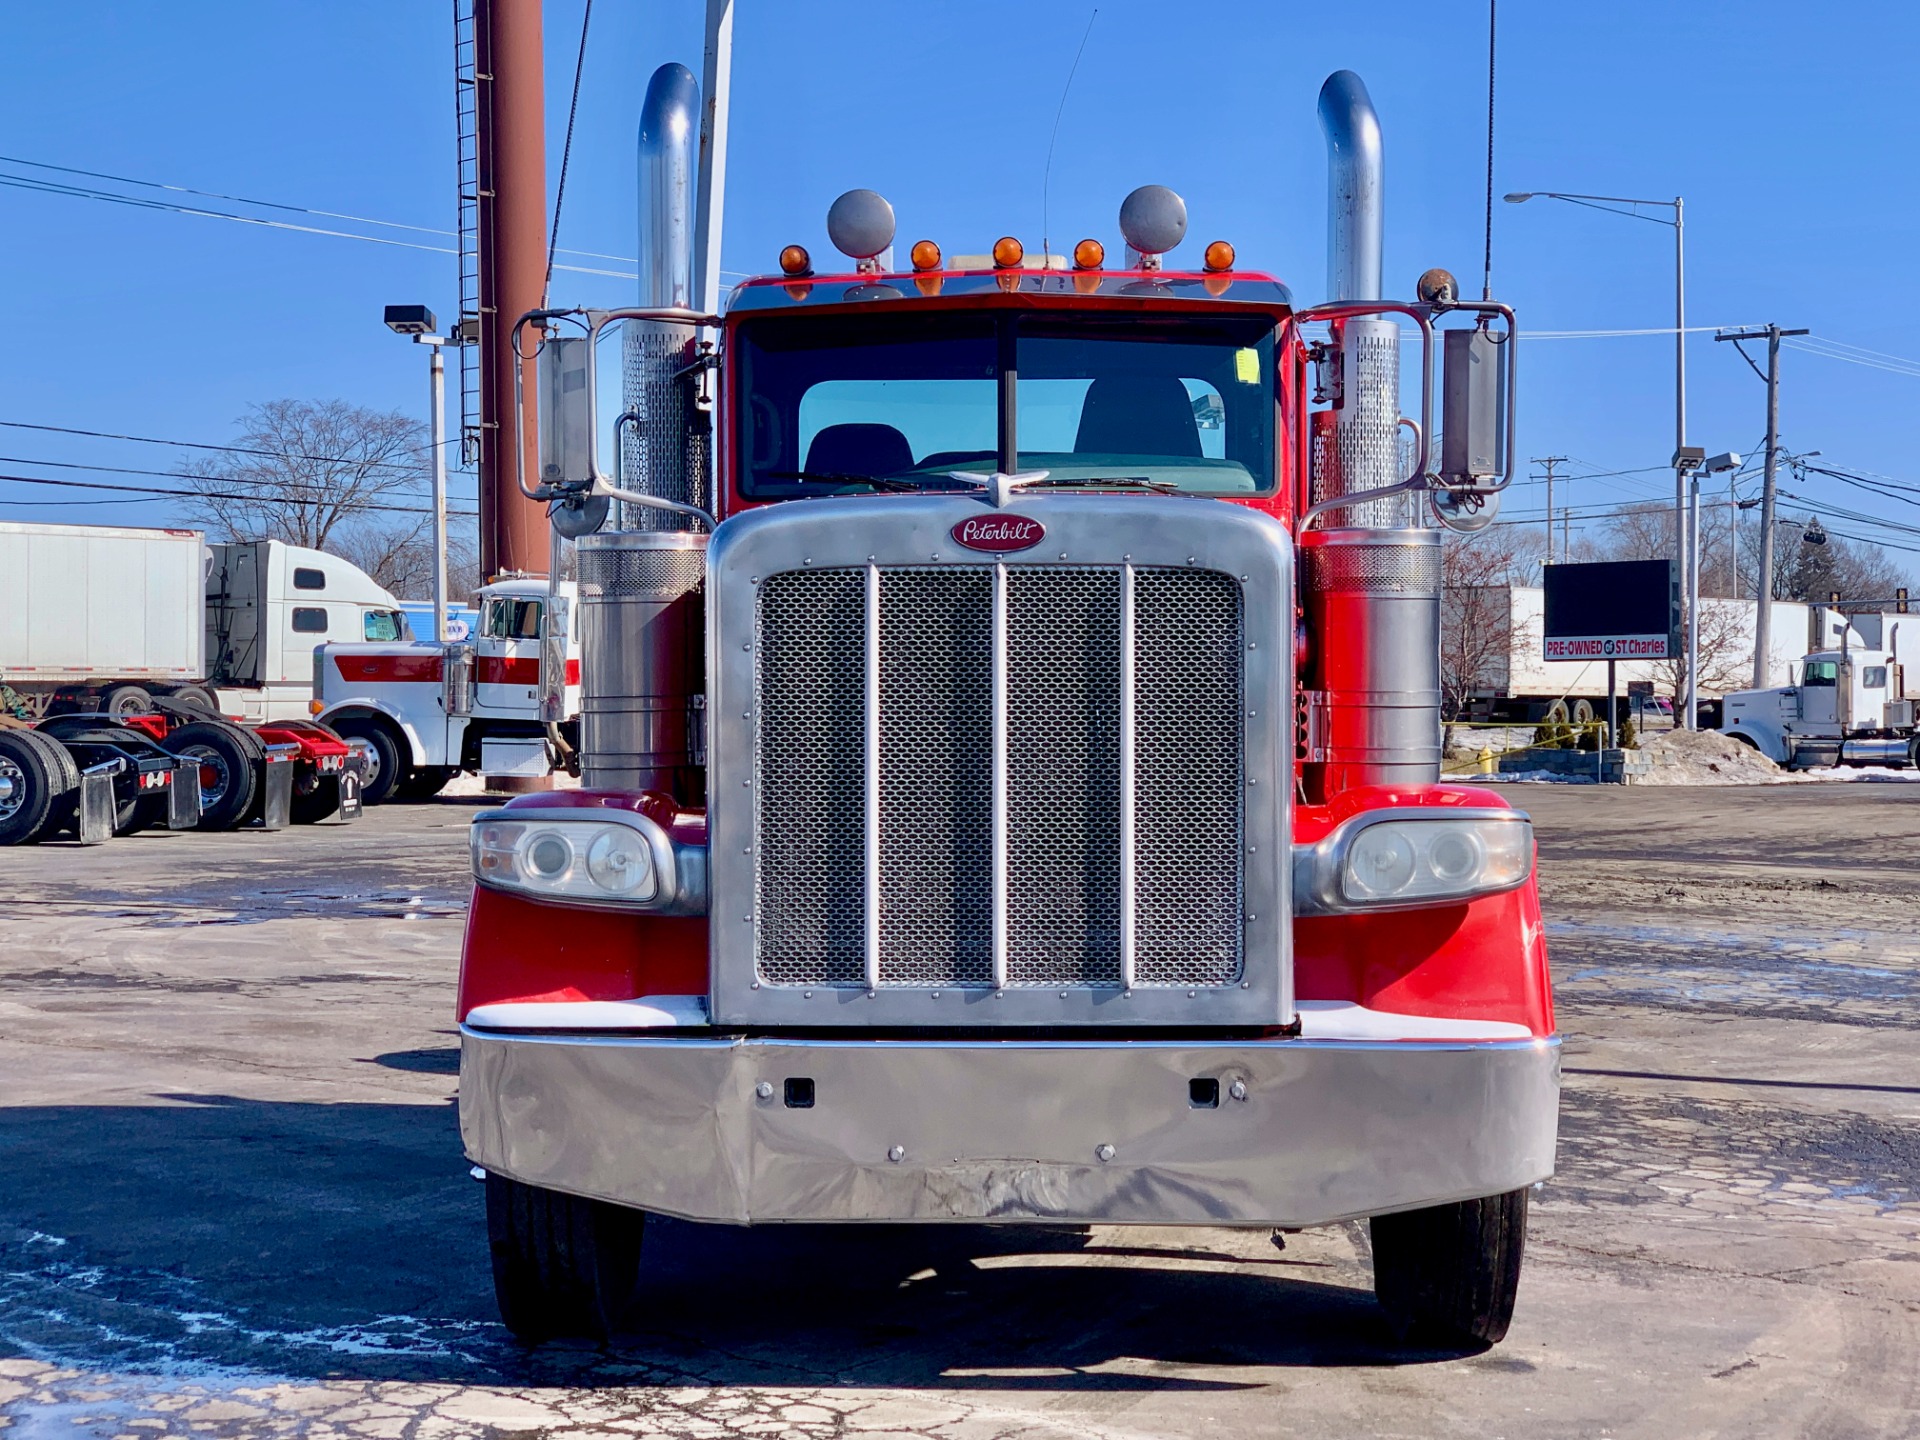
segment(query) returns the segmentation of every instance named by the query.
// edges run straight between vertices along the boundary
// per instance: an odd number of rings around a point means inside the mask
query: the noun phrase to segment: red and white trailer
[[[1334,209],[1329,303],[1308,309],[1217,241],[1191,269],[1170,263],[1187,225],[1178,196],[1146,186],[1121,207],[1124,259],[1083,240],[1069,270],[1030,263],[1010,236],[983,263],[948,263],[930,240],[892,266],[893,211],[871,191],[841,196],[827,219],[848,271],[820,275],[797,245],[714,316],[691,309],[686,265],[656,264],[647,306],[624,312],[535,312],[516,331],[542,328],[542,492],[578,540],[582,790],[521,797],[473,822],[474,895],[460,977],[462,1138],[485,1178],[495,1285],[506,1322],[522,1336],[607,1331],[632,1297],[646,1213],[724,1222],[951,1222],[1298,1227],[1369,1218],[1378,1296],[1409,1332],[1453,1345],[1502,1339],[1518,1282],[1529,1190],[1554,1171],[1559,1064],[1530,822],[1498,792],[1439,783],[1439,527],[1477,528],[1510,478],[1512,314],[1429,271],[1410,302],[1382,298],[1379,125],[1359,77],[1341,71],[1321,91]],[[685,196],[695,104],[691,75],[672,65],[654,76],[642,124],[644,195]],[[626,412],[603,434],[592,416],[594,341],[627,324]],[[1401,322],[1419,328],[1424,369],[1415,466],[1399,468]],[[642,253],[671,258],[688,216],[664,208]],[[1446,445],[1430,456],[1436,351],[1445,350]]]

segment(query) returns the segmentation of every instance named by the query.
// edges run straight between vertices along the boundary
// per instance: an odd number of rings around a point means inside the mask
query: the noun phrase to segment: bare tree
[[[425,523],[428,449],[423,425],[402,413],[373,411],[337,400],[315,402],[280,399],[252,406],[243,418],[232,451],[189,464],[181,473],[198,495],[187,507],[200,519],[236,540],[274,539],[309,548],[323,548],[352,521],[373,521],[379,529],[406,531]]]
[[[1511,612],[1510,587],[1530,581],[1535,565],[1539,540],[1517,525],[1496,524],[1473,536],[1445,535],[1442,550],[1441,675],[1443,710],[1449,717],[1463,714],[1475,692],[1505,687],[1505,670],[1515,646],[1527,640],[1517,630]]]
[[[433,586],[432,522],[425,516],[414,522],[400,516],[388,516],[388,524],[356,523],[339,529],[330,537],[327,549],[345,558],[399,598],[414,600],[431,598]],[[448,533],[448,597],[451,604],[463,604],[479,587],[477,536],[473,522],[450,523]]]

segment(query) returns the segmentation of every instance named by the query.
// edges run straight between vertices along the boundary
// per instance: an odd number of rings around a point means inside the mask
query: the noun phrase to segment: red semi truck
[[[473,822],[474,895],[459,985],[462,1138],[484,1180],[500,1309],[520,1336],[607,1332],[632,1297],[647,1213],[721,1222],[950,1222],[1298,1227],[1369,1218],[1378,1297],[1407,1333],[1449,1345],[1502,1339],[1518,1285],[1529,1190],[1554,1171],[1559,1062],[1529,820],[1492,791],[1439,783],[1440,528],[1476,529],[1510,479],[1513,315],[1430,270],[1410,302],[1382,298],[1379,124],[1359,77],[1341,71],[1321,90],[1333,212],[1329,302],[1309,309],[1218,241],[1182,269],[1185,204],[1159,186],[1126,197],[1119,264],[1088,239],[1064,270],[1003,238],[987,263],[947,263],[932,240],[892,265],[893,211],[871,191],[841,196],[827,222],[847,269],[820,275],[797,245],[717,315],[696,312],[673,243],[692,228],[671,203],[649,213],[647,304],[625,312],[533,312],[519,326],[542,337],[540,493],[578,544],[581,790],[521,797]],[[672,65],[655,75],[642,121],[643,180],[691,172],[693,77]],[[627,326],[626,411],[604,436],[593,413],[593,344],[612,323]],[[1421,420],[1400,418],[1401,331],[1420,330]],[[1445,443],[1432,446],[1434,389],[1444,395]]]

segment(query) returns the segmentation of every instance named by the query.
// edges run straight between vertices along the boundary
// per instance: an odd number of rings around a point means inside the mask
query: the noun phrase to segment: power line
[[[189,479],[219,484],[245,484],[270,487],[274,489],[298,489],[334,493],[338,488],[321,481],[306,481],[276,478],[255,482],[227,476],[189,476],[177,471],[162,471],[138,467],[125,467],[27,457],[0,456],[0,463],[19,463],[39,466],[92,472],[147,476],[172,479]]]
[[[248,493],[220,492],[214,493],[190,489],[170,489],[165,487],[120,485],[103,482],[78,481],[0,473],[0,482],[37,485],[50,487],[110,491],[153,496],[173,496],[205,500],[210,498],[237,500],[271,498]],[[352,511],[378,511],[412,514],[430,513],[431,507],[399,506],[377,503],[355,504]],[[478,511],[449,510],[448,514],[476,519]],[[320,505],[321,500],[306,500],[295,496],[290,502],[297,505]],[[15,503],[0,498],[0,505]]]
[[[117,433],[39,423],[0,420],[0,427],[21,429],[78,436],[256,456],[279,459],[291,459],[362,466],[368,468],[399,469],[417,472],[418,466],[399,462],[358,460],[350,457],[320,455]],[[431,444],[408,448],[409,453],[431,453]],[[444,443],[457,444],[457,437]],[[43,463],[29,460],[18,463]]]

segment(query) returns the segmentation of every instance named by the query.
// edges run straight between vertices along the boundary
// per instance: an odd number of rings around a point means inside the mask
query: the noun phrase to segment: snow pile
[[[1648,738],[1639,751],[1653,763],[1648,773],[1633,775],[1631,783],[1638,785],[1730,785],[1771,783],[1783,777],[1781,768],[1750,746],[1718,732],[1676,730]]]

